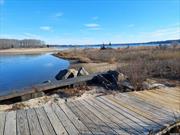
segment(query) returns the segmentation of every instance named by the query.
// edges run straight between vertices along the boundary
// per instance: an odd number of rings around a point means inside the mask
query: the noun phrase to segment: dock
[[[30,109],[5,112],[0,112],[0,135],[67,135],[80,135],[78,134],[87,135],[102,135],[106,134],[110,135],[114,134],[127,135],[131,134],[138,135],[159,134],[166,131],[170,127],[171,127],[175,124],[179,124],[180,120],[180,89],[171,88],[167,90],[165,89],[122,93],[104,95],[95,97],[91,97],[84,99],[69,101],[63,103],[57,102],[50,103],[38,108],[34,108]]]

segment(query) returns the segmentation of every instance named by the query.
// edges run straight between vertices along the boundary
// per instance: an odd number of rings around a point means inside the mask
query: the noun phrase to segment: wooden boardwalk
[[[91,98],[77,100],[73,101],[69,101],[65,103],[57,103],[47,104],[42,107],[33,109],[12,111],[8,112],[0,112],[0,135],[62,135],[67,134],[74,135],[79,134],[88,135],[93,134],[97,135],[112,134],[136,134],[138,135],[143,134],[156,133],[160,130],[165,128],[170,125],[174,124],[175,122],[180,121],[180,90],[174,89],[169,90],[156,90],[136,92],[132,92],[113,95],[108,95]]]

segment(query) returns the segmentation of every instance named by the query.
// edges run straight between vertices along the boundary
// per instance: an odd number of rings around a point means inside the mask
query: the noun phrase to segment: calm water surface
[[[14,92],[16,88],[17,89],[23,88],[25,87],[32,86],[36,84],[43,83],[44,81],[51,80],[55,80],[55,75],[61,70],[68,68],[69,64],[69,62],[65,60],[55,57],[50,54],[43,54],[41,55],[0,55],[0,95],[2,95],[6,94],[10,92]]]

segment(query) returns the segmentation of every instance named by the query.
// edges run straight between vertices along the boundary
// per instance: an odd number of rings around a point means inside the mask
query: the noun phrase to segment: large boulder
[[[66,70],[62,70],[54,77],[58,80],[59,80],[71,78],[77,77],[78,71],[74,69],[64,69]]]
[[[68,71],[64,77],[63,79],[65,79],[77,77],[78,71],[74,69],[68,69]]]
[[[62,80],[65,75],[67,74],[68,70],[66,69],[62,70],[54,77],[58,80]]]
[[[89,74],[82,66],[78,71],[77,77],[78,76],[82,76],[89,75]]]

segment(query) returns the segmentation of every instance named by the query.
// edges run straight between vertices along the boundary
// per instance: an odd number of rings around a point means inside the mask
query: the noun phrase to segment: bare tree
[[[21,40],[13,39],[0,39],[0,49],[16,48],[31,48],[40,47],[44,47],[45,43],[45,42],[40,40],[34,39],[25,39]]]

